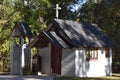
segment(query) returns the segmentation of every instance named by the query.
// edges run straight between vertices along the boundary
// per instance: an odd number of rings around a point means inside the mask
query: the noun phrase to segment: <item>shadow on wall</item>
[[[87,74],[89,72],[90,64],[89,62],[90,61],[86,62],[85,67],[85,73]],[[87,77],[87,76],[88,75],[84,76]]]
[[[83,77],[87,77],[87,73],[89,70],[90,65],[89,62],[86,62],[86,58],[84,52],[85,54],[85,50],[74,50],[66,49],[63,54],[65,55],[62,55],[62,75],[66,76],[70,76]]]
[[[111,65],[110,58],[107,58],[107,65],[105,67],[106,76],[110,76],[112,71],[111,72],[112,68],[111,70]]]
[[[62,75],[69,76],[74,76],[75,74],[75,51],[71,49],[64,49],[63,52],[64,55],[62,55]]]
[[[76,55],[78,59],[77,58],[76,69],[76,76],[81,77],[87,77],[87,72],[89,71],[89,67],[90,67],[89,61],[87,62],[86,63],[85,50],[79,50],[78,54]]]

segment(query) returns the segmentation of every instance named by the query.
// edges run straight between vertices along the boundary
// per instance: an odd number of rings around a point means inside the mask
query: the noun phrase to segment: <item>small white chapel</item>
[[[65,76],[84,77],[106,76],[111,76],[112,74],[112,54],[114,54],[114,49],[115,45],[111,39],[95,24],[82,22],[78,22],[70,20],[68,20],[58,19],[58,11],[60,8],[57,3],[56,13],[56,17],[47,27],[44,31],[40,32],[38,36],[31,42],[32,34],[29,28],[29,26],[26,27],[26,25],[21,23],[17,23],[14,28],[12,34],[12,38],[14,43],[14,37],[19,37],[20,39],[20,45],[15,45],[15,43],[12,44],[13,48],[11,63],[11,73],[21,75],[23,72],[22,67],[27,66],[25,65],[30,66],[31,60],[31,53],[30,49],[35,48],[38,50],[37,55],[39,55],[41,57],[39,65],[40,68],[38,72],[40,72],[42,76],[42,74],[53,75],[53,74],[58,75]],[[25,45],[24,41],[26,36],[27,38],[28,36],[29,40],[28,46],[25,46]],[[16,51],[17,49],[17,53]]]

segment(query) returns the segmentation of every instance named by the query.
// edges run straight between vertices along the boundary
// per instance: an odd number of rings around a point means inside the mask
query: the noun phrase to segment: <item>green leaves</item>
[[[76,13],[77,16],[76,19],[77,20],[81,21],[86,22],[96,23],[99,27],[101,27],[104,32],[117,44],[117,48],[119,49],[120,47],[119,43],[120,45],[120,7],[119,3],[120,5],[120,0],[97,0],[95,0],[99,2],[98,3],[94,3],[93,0],[88,0],[88,2],[84,4],[82,8],[79,9]],[[115,56],[116,58],[120,56],[119,54],[114,54],[117,56]],[[119,53],[120,51],[120,50],[117,50],[116,53]]]

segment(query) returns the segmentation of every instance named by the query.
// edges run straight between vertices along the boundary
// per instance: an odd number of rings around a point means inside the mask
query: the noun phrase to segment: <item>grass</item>
[[[67,77],[63,76],[55,77],[54,80],[120,80],[120,74],[113,74],[113,76],[100,77],[86,77],[82,78],[78,77]]]
[[[99,77],[99,78],[94,77],[88,78],[81,78],[69,77],[57,77],[53,79],[56,80],[120,80],[120,78],[106,78],[102,77],[104,78]]]
[[[106,80],[101,78],[75,78],[75,77],[56,77],[54,80]],[[106,79],[107,80],[107,79]]]

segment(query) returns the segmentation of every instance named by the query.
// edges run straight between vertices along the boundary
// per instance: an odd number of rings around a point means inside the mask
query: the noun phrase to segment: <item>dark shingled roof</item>
[[[54,19],[53,23],[51,23],[53,24],[47,27],[49,28],[45,31],[44,32],[45,36],[54,44],[58,47],[63,48],[68,48],[68,47],[72,48],[75,47],[73,48],[86,47],[112,47],[116,46],[114,44],[108,36],[104,33],[102,31],[98,26],[94,24],[82,23],[77,22],[68,20]],[[34,46],[35,48],[35,45]]]
[[[18,29],[24,38],[25,37],[32,37],[33,35],[28,24],[25,22],[16,22],[15,25],[14,29],[17,28],[18,28]]]
[[[57,34],[53,31],[50,32],[44,31],[42,32],[41,32],[37,38],[28,46],[31,47],[43,47],[45,45],[39,43],[44,41],[42,41],[43,39],[43,37],[47,39],[52,43],[54,44],[59,48],[68,48],[69,47]],[[46,43],[47,43],[47,42],[46,41]]]
[[[51,32],[43,32],[50,41],[54,43],[57,47],[62,48],[68,48],[69,46],[62,40],[63,39],[59,37],[54,31],[49,31]]]
[[[54,20],[56,24],[57,22],[58,27],[59,27],[63,30],[70,40],[74,45],[74,47],[114,47],[114,44],[108,36],[104,33],[102,31],[97,25],[93,24],[84,23],[80,23],[73,21],[65,20],[55,19],[56,20]]]

